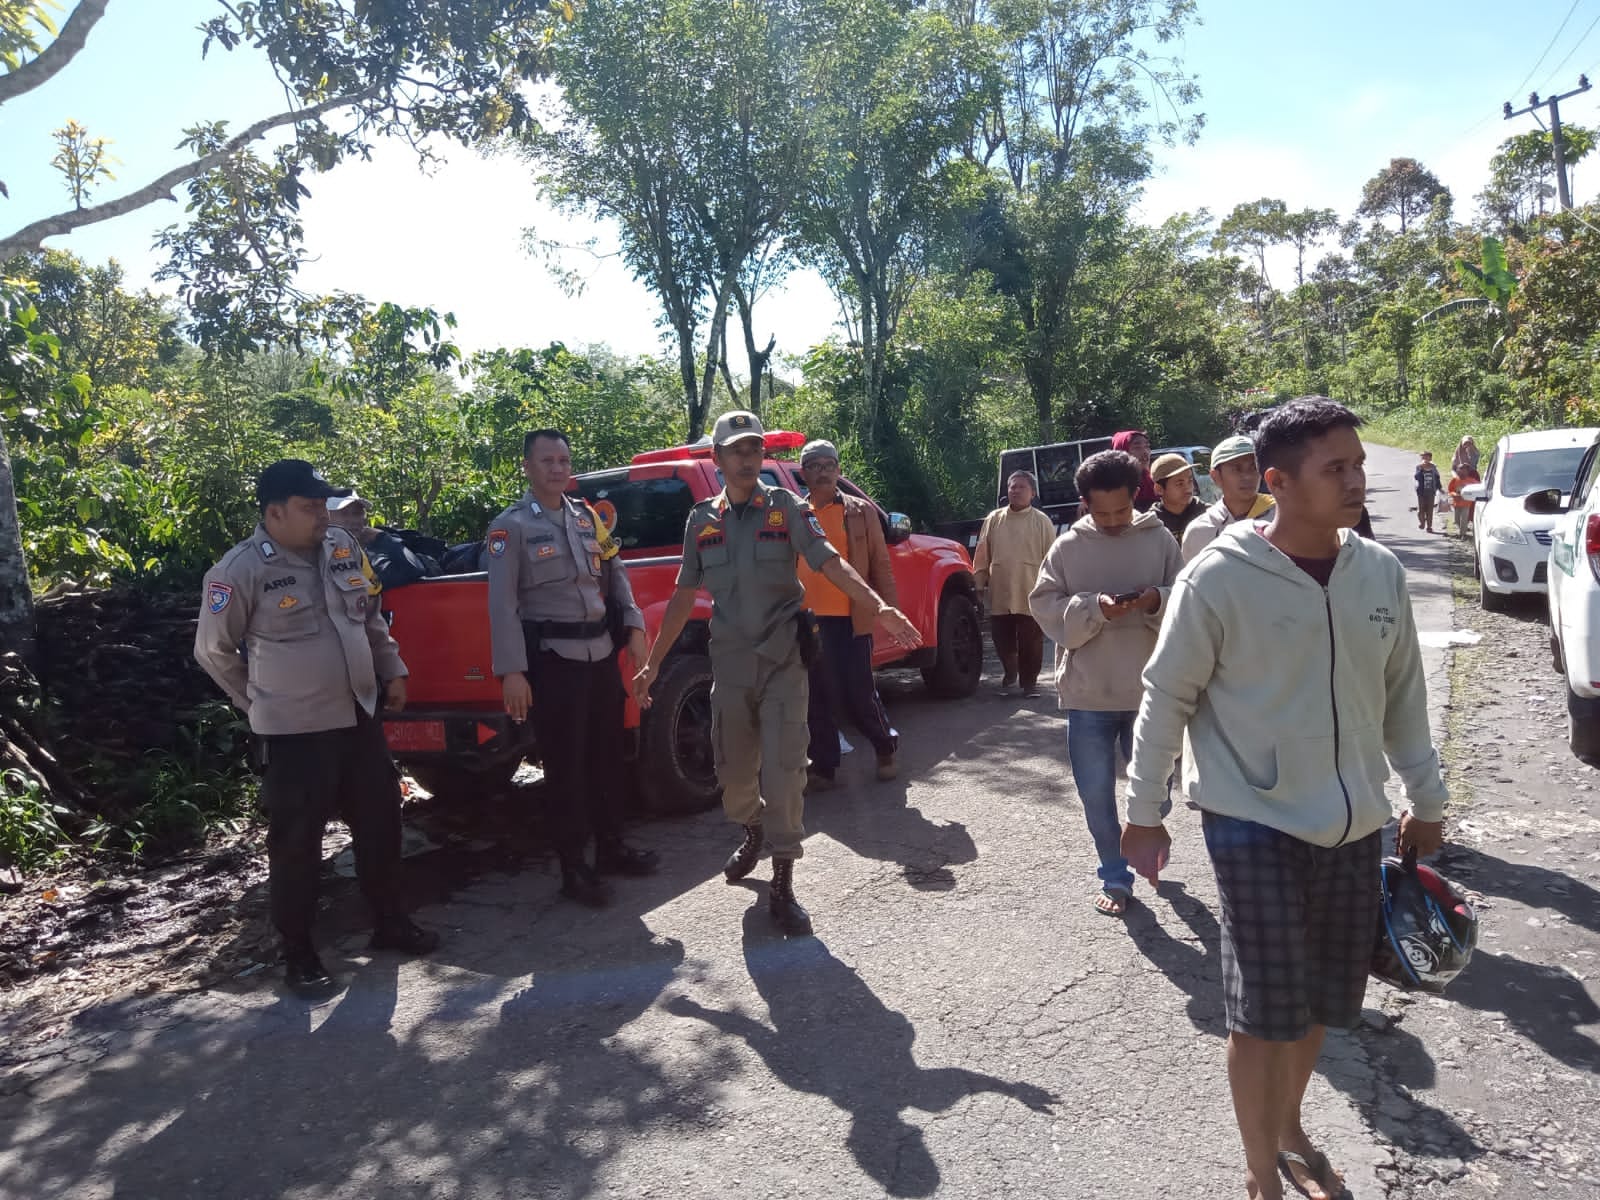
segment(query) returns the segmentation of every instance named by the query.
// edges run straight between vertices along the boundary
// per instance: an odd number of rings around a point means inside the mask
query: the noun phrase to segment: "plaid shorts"
[[[1380,906],[1381,830],[1354,842],[1331,848],[1314,846],[1268,826],[1207,811],[1202,814],[1204,836],[1215,872],[1221,904],[1221,955],[1228,1029],[1268,1041],[1298,1041],[1314,1024],[1347,1029],[1359,1022]]]

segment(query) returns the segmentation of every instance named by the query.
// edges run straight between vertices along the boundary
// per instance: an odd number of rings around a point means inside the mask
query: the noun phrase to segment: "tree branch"
[[[143,187],[120,198],[87,208],[71,210],[33,222],[0,240],[0,263],[18,254],[40,250],[44,238],[61,235],[135,211],[159,199],[173,199],[171,193],[176,186],[217,166],[248,144],[276,128],[314,120],[332,110],[363,102],[376,94],[373,89],[356,95],[333,98],[306,109],[287,111],[255,122],[216,150],[167,172]]]
[[[56,39],[35,58],[6,74],[0,76],[0,105],[40,86],[64,68],[82,49],[91,30],[104,14],[110,0],[79,0],[78,4],[62,27]]]

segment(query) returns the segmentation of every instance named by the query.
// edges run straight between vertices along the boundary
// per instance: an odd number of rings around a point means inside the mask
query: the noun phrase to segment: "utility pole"
[[[1521,115],[1532,114],[1538,122],[1537,110],[1543,102],[1547,108],[1550,122],[1549,132],[1551,136],[1555,171],[1557,179],[1559,202],[1563,210],[1571,210],[1572,204],[1566,169],[1564,141],[1560,121],[1559,102],[1588,91],[1591,85],[1585,75],[1580,75],[1578,87],[1572,91],[1551,97],[1542,102],[1537,92],[1530,93],[1528,107],[1514,111],[1509,101],[1503,103],[1504,118],[1508,120]]]

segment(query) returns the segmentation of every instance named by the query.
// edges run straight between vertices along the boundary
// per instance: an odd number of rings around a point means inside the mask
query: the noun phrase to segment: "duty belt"
[[[583,622],[537,621],[523,621],[524,635],[541,641],[551,639],[568,639],[585,640],[597,637],[608,632],[609,626],[606,619],[602,618],[591,621]]]

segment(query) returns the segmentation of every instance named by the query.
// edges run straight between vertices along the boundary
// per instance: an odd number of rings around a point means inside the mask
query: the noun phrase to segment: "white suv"
[[[1564,494],[1570,490],[1579,464],[1600,430],[1583,428],[1509,434],[1500,439],[1483,472],[1483,483],[1462,489],[1463,497],[1477,502],[1474,518],[1474,565],[1480,581],[1480,601],[1484,610],[1503,611],[1515,594],[1536,594],[1546,591],[1547,561],[1555,517],[1547,511],[1530,512],[1522,502],[1531,493],[1555,489]]]
[[[1589,765],[1600,766],[1600,485],[1600,439],[1592,438],[1571,482],[1528,493],[1522,504],[1527,514],[1553,520],[1548,565],[1551,648],[1556,670],[1565,676],[1569,719],[1569,744],[1574,755]]]

